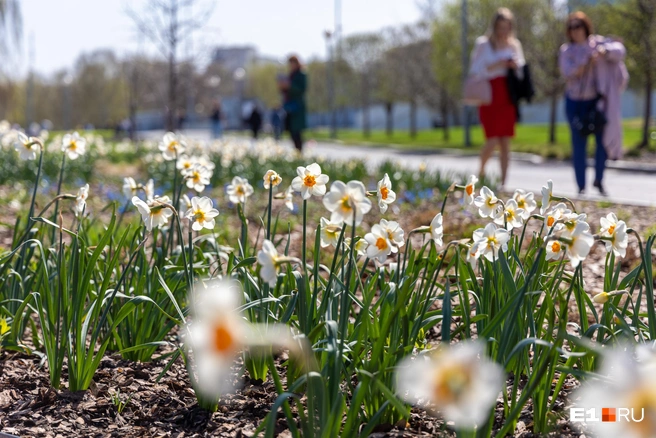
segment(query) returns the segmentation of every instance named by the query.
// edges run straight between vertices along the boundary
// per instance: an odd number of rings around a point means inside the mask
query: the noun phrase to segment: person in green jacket
[[[288,79],[282,86],[282,90],[284,94],[284,109],[286,113],[286,127],[289,131],[293,142],[296,149],[301,153],[303,148],[302,131],[307,128],[306,113],[305,95],[307,87],[307,76],[302,70],[301,64],[297,56],[291,56],[288,61],[290,72]]]

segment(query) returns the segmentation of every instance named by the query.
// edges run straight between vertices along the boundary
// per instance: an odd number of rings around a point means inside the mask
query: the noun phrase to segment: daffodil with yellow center
[[[408,402],[416,405],[423,404],[432,412],[441,416],[445,421],[454,422],[457,429],[471,429],[485,422],[501,391],[505,382],[505,374],[502,367],[486,357],[484,342],[471,340],[447,347],[442,347],[428,354],[421,354],[414,358],[408,357],[402,360],[397,366],[397,393]]]

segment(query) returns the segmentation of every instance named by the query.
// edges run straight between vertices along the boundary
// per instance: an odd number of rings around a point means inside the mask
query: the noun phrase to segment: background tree
[[[622,0],[612,3],[602,4],[596,7],[586,9],[594,20],[595,26],[600,34],[605,35],[617,36],[622,40],[627,50],[626,64],[631,78],[630,83],[633,87],[642,88],[644,101],[641,141],[638,145],[642,148],[649,146],[650,130],[650,123],[653,105],[652,98],[656,76],[656,0]]]
[[[378,33],[363,33],[350,35],[343,40],[343,56],[346,61],[359,76],[360,89],[358,94],[360,98],[363,121],[363,133],[365,137],[369,137],[371,129],[370,124],[370,114],[369,109],[371,102],[372,87],[375,85],[375,66],[383,52],[383,40]]]
[[[194,32],[202,28],[210,16],[213,8],[213,3],[202,4],[197,0],[149,0],[145,6],[141,14],[132,9],[128,9],[128,14],[134,21],[139,31],[155,44],[168,61],[168,96],[166,116],[166,129],[173,130],[175,126],[175,113],[181,102],[178,101],[178,76],[177,65],[178,47]]]

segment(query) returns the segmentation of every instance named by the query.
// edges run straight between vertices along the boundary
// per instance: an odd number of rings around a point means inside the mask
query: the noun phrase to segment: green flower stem
[[[193,293],[194,287],[194,281],[193,258],[194,260],[193,253],[194,248],[193,245],[193,231],[190,224],[188,235],[189,243],[189,271],[188,271],[190,278],[189,282],[190,286],[190,292]],[[181,251],[184,252],[184,250]]]
[[[270,184],[268,196],[268,200],[267,221],[267,229],[266,238],[271,241],[271,229],[272,211],[273,189],[273,182],[275,178],[276,177],[271,177],[269,182]]]
[[[58,198],[60,194],[63,181],[64,172],[66,160],[66,153],[62,153],[62,159],[59,178],[57,189],[55,207],[53,215],[53,222],[56,220],[58,212]],[[55,230],[53,228],[52,239],[54,242]]]
[[[303,199],[303,222],[302,245],[302,253],[303,271],[306,277],[307,275],[306,249],[307,236],[306,234],[307,222],[307,200]]]

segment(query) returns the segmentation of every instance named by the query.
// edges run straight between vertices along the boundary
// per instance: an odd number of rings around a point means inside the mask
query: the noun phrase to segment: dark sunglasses
[[[574,30],[578,29],[583,28],[583,24],[579,22],[577,23],[573,23],[568,25],[568,30]]]

